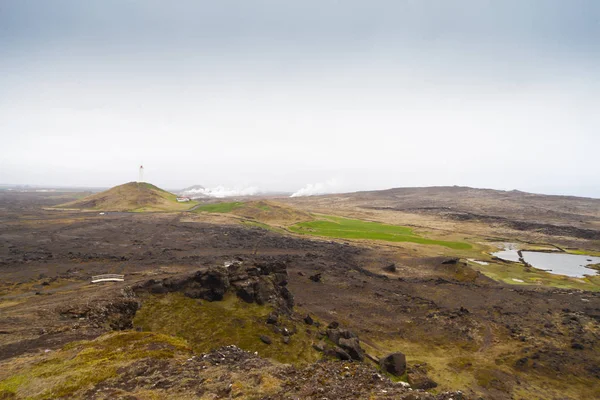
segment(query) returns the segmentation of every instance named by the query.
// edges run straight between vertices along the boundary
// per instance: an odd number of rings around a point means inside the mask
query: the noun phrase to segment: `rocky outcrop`
[[[80,320],[84,319],[91,323],[92,327],[103,328],[107,328],[113,330],[123,330],[133,328],[133,319],[141,304],[135,299],[124,296],[111,301],[93,303],[89,304],[77,304],[60,308],[56,311],[63,317]]]
[[[281,312],[290,313],[294,305],[293,296],[287,288],[287,270],[284,262],[271,262],[261,263],[249,266],[243,265],[240,261],[225,267],[212,267],[195,273],[173,278],[168,278],[161,280],[150,280],[133,288],[136,293],[146,291],[155,294],[173,292],[181,292],[191,298],[213,301],[222,300],[226,292],[231,290],[241,299],[249,303],[256,303],[261,305],[269,303]]]
[[[314,346],[313,346],[316,350],[321,351],[328,355],[344,360],[350,360],[363,361],[365,356],[364,351],[360,346],[360,342],[356,334],[346,329],[340,329],[338,322],[332,322],[328,327],[326,331],[323,335],[336,345],[334,346],[329,346],[322,342]]]

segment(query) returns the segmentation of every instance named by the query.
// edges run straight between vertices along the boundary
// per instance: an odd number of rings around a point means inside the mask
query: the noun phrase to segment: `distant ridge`
[[[156,186],[149,183],[137,182],[131,182],[117,186],[105,191],[88,196],[82,199],[56,206],[56,208],[81,209],[108,211],[122,211],[135,212],[158,211],[181,211],[189,209],[196,204],[191,202],[181,203],[177,202],[177,196]]]

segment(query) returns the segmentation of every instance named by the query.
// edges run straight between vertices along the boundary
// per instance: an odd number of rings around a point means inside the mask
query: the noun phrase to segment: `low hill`
[[[195,211],[201,212],[224,213],[232,214],[247,219],[276,226],[286,226],[300,222],[309,221],[314,220],[310,213],[271,201],[261,200],[260,201],[238,202],[225,202],[205,204],[195,208]]]
[[[189,209],[197,203],[191,202],[180,203],[176,201],[177,196],[154,185],[147,183],[130,182],[99,193],[88,196],[82,199],[60,205],[56,208],[85,209],[89,209],[107,211],[129,211],[133,212],[154,211],[181,211]]]
[[[600,199],[536,194],[517,191],[505,191],[454,186],[454,187],[397,188],[386,190],[315,196],[286,199],[286,203],[306,209],[307,205],[321,209],[334,208],[373,210],[384,210],[409,213],[436,215],[458,220],[487,219],[509,219],[517,221],[527,221],[550,224],[565,225],[589,229],[600,229]]]

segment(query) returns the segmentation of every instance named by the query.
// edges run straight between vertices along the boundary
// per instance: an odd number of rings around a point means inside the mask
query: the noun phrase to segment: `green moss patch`
[[[142,358],[172,358],[179,354],[184,354],[190,352],[190,348],[184,340],[156,333],[127,331],[105,335],[95,340],[71,343],[61,350],[50,353],[40,362],[28,366],[17,373],[0,382],[0,398],[52,399],[71,396],[75,392],[90,389],[95,385],[107,379],[117,376],[118,369]]]
[[[134,325],[146,331],[152,331],[177,336],[186,339],[196,352],[208,352],[219,347],[233,344],[247,351],[258,352],[261,356],[271,358],[284,363],[297,363],[317,361],[321,355],[312,348],[312,340],[304,325],[280,318],[281,328],[285,327],[291,331],[298,331],[291,338],[289,344],[283,343],[283,335],[273,332],[273,326],[266,324],[267,315],[273,311],[272,307],[246,303],[240,300],[233,294],[227,294],[223,301],[212,302],[195,300],[178,293],[150,296],[145,299],[142,308],[138,311],[134,320]],[[259,340],[262,334],[272,338],[272,344],[268,345]]]

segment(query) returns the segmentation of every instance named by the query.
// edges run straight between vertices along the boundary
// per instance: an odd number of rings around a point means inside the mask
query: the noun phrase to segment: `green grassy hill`
[[[176,199],[176,195],[159,188],[149,183],[130,182],[125,184],[114,187],[106,191],[88,196],[82,199],[60,205],[56,208],[81,209],[86,209],[108,211],[124,211],[135,212],[158,211],[183,211],[188,209],[198,203],[194,202],[179,203]]]

